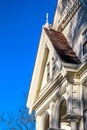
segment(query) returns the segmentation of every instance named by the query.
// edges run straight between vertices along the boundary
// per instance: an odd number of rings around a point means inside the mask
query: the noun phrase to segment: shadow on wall
[[[85,8],[81,8],[80,11],[77,12],[73,17],[70,22],[70,24],[69,22],[65,29],[67,32],[67,27],[68,29],[69,30],[67,35],[66,38],[68,38],[69,42],[74,50],[80,58],[81,56],[81,51],[78,50],[81,50],[81,33],[84,27],[86,26],[87,28],[87,11],[85,10],[83,9]]]

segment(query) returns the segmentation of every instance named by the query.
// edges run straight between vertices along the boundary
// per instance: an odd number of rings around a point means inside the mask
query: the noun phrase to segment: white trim
[[[31,109],[29,110],[32,110],[36,95],[37,91],[37,87],[38,83],[39,75],[41,67],[41,65],[43,58],[46,47],[46,43],[45,45],[46,41],[45,34],[42,28],[42,32],[40,41],[37,55],[35,64],[33,73],[31,82],[30,89],[27,102],[27,107]],[[43,41],[44,39],[44,43]]]
[[[37,55],[35,64],[32,78],[31,82],[30,89],[27,102],[27,107],[30,108],[31,111],[33,108],[33,106],[38,97],[39,89],[40,91],[39,84],[39,83],[41,79],[40,75],[42,67],[41,69],[43,61],[43,60],[45,53],[45,51],[48,47],[48,49],[56,58],[60,64],[60,65],[62,69],[62,63],[59,56],[58,55],[55,50],[52,44],[44,30],[44,29],[43,27],[40,41]]]

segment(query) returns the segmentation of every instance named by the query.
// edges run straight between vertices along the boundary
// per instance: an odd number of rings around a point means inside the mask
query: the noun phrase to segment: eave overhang
[[[30,110],[29,109],[30,113],[31,113],[33,109],[33,106],[37,99],[38,99],[41,85],[42,77],[43,77],[44,67],[43,67],[45,64],[46,58],[48,54],[48,49],[58,60],[58,66],[62,75],[64,76],[66,73],[66,72],[62,64],[60,57],[56,52],[55,49],[52,44],[44,29],[44,26],[42,29],[42,32],[39,45],[38,51],[35,64],[32,78],[31,82],[30,89],[27,102],[27,106]]]

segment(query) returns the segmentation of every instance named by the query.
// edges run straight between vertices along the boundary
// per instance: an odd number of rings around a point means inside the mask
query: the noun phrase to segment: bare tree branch
[[[23,100],[24,100],[22,104],[20,105],[19,110],[15,113],[1,113],[0,118],[0,123],[4,124],[6,126],[6,130],[30,130],[30,129],[34,130],[35,124],[35,114],[33,111],[32,115],[29,115],[28,110],[28,108],[27,110],[25,103],[26,105],[26,100],[27,96],[26,95],[28,94],[24,93],[23,96]]]

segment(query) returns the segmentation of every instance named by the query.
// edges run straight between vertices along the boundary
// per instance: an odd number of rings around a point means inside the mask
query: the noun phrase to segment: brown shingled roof
[[[44,29],[50,40],[53,45],[53,46],[60,57],[62,61],[69,63],[80,64],[81,62],[72,49],[68,43],[68,42],[62,33],[54,30],[53,29],[49,29],[45,28]]]

